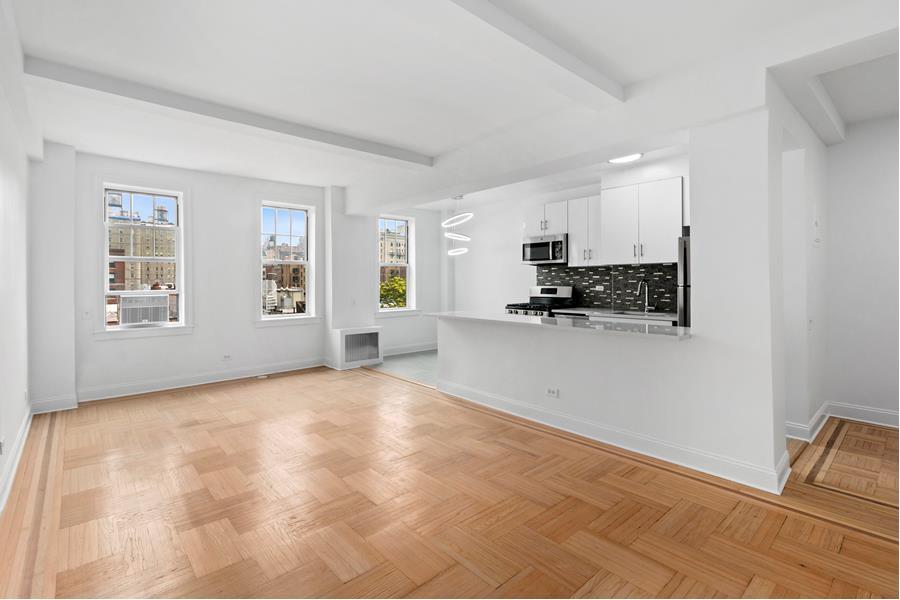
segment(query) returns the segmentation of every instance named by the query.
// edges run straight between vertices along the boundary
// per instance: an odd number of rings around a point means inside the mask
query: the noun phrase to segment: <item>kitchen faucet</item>
[[[649,285],[645,279],[642,279],[638,284],[636,293],[639,297],[641,291],[641,287],[643,286],[644,292],[644,313],[649,312]]]

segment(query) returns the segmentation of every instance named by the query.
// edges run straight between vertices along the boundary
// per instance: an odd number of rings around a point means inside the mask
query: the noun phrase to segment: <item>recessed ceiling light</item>
[[[449,232],[444,232],[444,236],[449,239],[459,241],[471,241],[471,237],[466,235],[457,233]]]
[[[448,251],[448,255],[451,256],[456,256],[461,255],[467,253],[469,249],[465,247],[460,247],[462,248],[456,248],[449,250]]]
[[[637,153],[633,154],[627,155],[608,160],[609,164],[623,164],[633,162],[638,160],[644,155],[641,153]]]
[[[465,212],[453,216],[447,219],[441,223],[442,228],[448,228],[456,226],[461,224],[469,220],[474,216],[472,212]]]

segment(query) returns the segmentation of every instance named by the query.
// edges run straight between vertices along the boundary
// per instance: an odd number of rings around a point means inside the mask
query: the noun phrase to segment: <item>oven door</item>
[[[522,262],[526,264],[565,264],[567,261],[566,235],[560,236],[547,236],[539,238],[529,238],[524,240],[522,246]]]

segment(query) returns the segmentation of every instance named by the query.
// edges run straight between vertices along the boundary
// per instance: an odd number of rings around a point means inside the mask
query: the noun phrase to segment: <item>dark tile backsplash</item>
[[[644,310],[644,293],[642,288],[640,296],[636,293],[639,282],[644,279],[649,283],[649,306],[659,312],[676,312],[677,263],[662,263],[660,264],[603,266],[597,267],[574,267],[558,265],[549,265],[537,266],[537,278],[536,285],[561,285],[574,286],[576,295],[581,299],[575,301],[581,306],[603,308],[613,307],[624,310]],[[596,290],[596,286],[603,286],[603,291]]]

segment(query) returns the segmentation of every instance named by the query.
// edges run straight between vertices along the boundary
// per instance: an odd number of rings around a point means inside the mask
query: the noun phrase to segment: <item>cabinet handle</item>
[[[587,250],[583,250],[583,259],[587,260]]]
[[[588,259],[591,259],[592,257],[592,249],[588,249]]]
[[[633,247],[633,256],[636,257],[637,257],[637,244],[634,244]]]
[[[644,245],[642,242],[640,245],[640,256],[643,257],[644,253]]]

